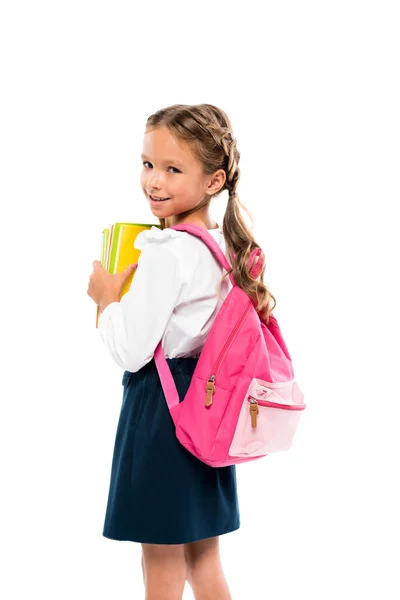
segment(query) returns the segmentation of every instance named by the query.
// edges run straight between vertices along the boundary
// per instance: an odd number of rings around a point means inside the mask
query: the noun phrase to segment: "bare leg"
[[[145,600],[182,600],[187,573],[184,548],[184,544],[176,545],[142,544],[142,566],[146,593]]]
[[[192,588],[196,600],[231,600],[231,596],[228,587],[222,568],[219,552],[219,537],[214,537],[187,544],[185,544],[185,552],[187,567],[187,579]]]

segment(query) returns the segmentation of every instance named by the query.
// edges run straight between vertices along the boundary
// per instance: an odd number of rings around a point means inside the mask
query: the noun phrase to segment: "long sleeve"
[[[181,233],[173,230],[163,231],[154,228],[138,235],[134,246],[141,250],[137,268],[129,290],[119,301],[109,304],[99,317],[98,327],[102,339],[117,364],[125,370],[136,372],[151,360],[176,305],[183,283],[181,269],[180,253]]]

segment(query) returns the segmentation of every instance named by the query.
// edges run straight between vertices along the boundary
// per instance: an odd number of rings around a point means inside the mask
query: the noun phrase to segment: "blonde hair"
[[[159,110],[148,118],[146,124],[146,132],[165,126],[178,142],[184,142],[189,145],[194,155],[203,166],[204,174],[212,174],[219,169],[223,169],[227,177],[222,188],[213,196],[206,196],[202,203],[179,216],[185,217],[208,205],[212,197],[216,197],[227,188],[229,196],[222,227],[226,245],[227,257],[233,268],[224,275],[225,278],[232,270],[236,284],[252,299],[261,319],[268,324],[270,314],[276,306],[276,300],[264,283],[265,261],[263,252],[259,258],[262,262],[261,271],[257,279],[250,277],[248,266],[249,257],[252,251],[259,247],[239,210],[243,208],[253,221],[246,207],[240,202],[237,190],[240,177],[239,161],[240,153],[237,148],[230,121],[225,112],[214,105],[208,104],[187,105],[175,104]],[[165,219],[159,219],[161,229],[165,229]],[[275,303],[271,307],[271,299]]]

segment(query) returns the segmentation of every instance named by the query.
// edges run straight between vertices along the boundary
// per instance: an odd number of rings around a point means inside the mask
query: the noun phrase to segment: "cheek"
[[[177,179],[170,184],[169,188],[177,195],[187,196],[191,196],[194,192],[193,185],[188,181],[180,177],[179,182]]]
[[[143,190],[144,191],[146,191],[147,187],[148,179],[145,172],[142,172],[140,178],[140,183]]]

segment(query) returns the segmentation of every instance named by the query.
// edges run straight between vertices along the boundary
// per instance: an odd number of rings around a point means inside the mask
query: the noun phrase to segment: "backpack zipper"
[[[259,412],[258,404],[257,400],[254,399],[249,396],[250,407],[251,423],[252,428],[256,428],[257,422],[257,416]]]
[[[306,405],[305,404],[293,405],[282,404],[269,401],[265,400],[258,400],[253,397],[249,394],[248,399],[250,404],[250,408],[251,422],[252,428],[255,428],[257,424],[257,415],[259,414],[259,410],[258,405],[275,408],[278,408],[286,410],[304,410]]]
[[[213,369],[213,373],[210,377],[206,384],[206,400],[205,404],[208,408],[213,402],[212,395],[214,394],[215,390],[214,384],[221,364],[223,359],[234,339],[241,325],[252,305],[251,299],[248,305],[245,310],[240,319],[236,324],[230,335],[227,340],[221,352],[218,357],[217,361]]]

